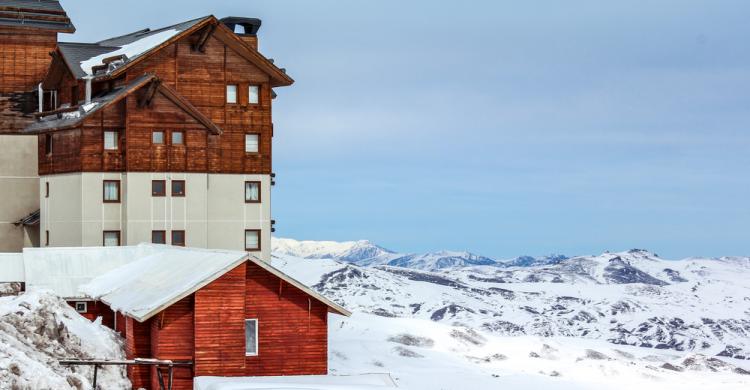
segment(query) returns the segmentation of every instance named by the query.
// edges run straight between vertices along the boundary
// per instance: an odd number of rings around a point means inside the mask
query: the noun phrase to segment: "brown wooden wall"
[[[177,302],[150,320],[151,326],[151,357],[164,360],[192,361],[194,346],[194,320],[193,313],[194,299],[192,295]],[[192,389],[193,376],[191,368],[179,367],[174,370],[174,390]],[[155,367],[151,367],[151,389],[159,389]]]
[[[151,357],[151,325],[149,322],[141,323],[129,317],[126,317],[125,332],[125,337],[126,341],[125,345],[126,355],[128,359]],[[129,366],[127,370],[130,379],[134,389],[142,387],[149,388],[151,383],[150,376],[150,367],[146,366],[139,366]]]
[[[234,269],[195,293],[195,360],[194,367],[196,376],[242,376],[245,372],[244,326],[245,312],[245,271],[246,265],[244,263]]]
[[[246,319],[258,318],[259,340],[258,355],[246,358],[245,376],[286,375],[327,375],[328,349],[327,306],[312,298],[301,290],[284,282],[277,277],[254,264],[248,262],[246,289]]]
[[[16,133],[20,131],[33,121],[33,117],[23,112],[33,112],[37,105],[36,95],[29,93],[36,91],[36,87],[43,79],[51,62],[50,51],[54,50],[57,43],[57,33],[24,29],[15,29],[7,27],[0,27],[0,133]]]

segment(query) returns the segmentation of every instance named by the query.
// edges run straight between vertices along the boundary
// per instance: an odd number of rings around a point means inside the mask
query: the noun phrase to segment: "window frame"
[[[165,145],[166,143],[166,131],[162,130],[152,130],[151,144],[154,145]],[[154,138],[156,134],[160,133],[162,138],[160,143],[155,142]]]
[[[108,246],[106,244],[106,238],[107,234],[112,234],[112,233],[116,234],[117,238],[117,245],[115,246],[122,246],[121,235],[121,231],[119,230],[104,230],[102,234],[102,246],[104,247]]]
[[[170,145],[175,146],[184,146],[185,144],[185,135],[184,131],[180,130],[175,130],[177,131],[172,131],[170,134]],[[176,134],[180,134],[181,136],[181,142],[179,143],[174,143],[174,135]]]
[[[249,84],[248,87],[247,91],[248,105],[260,105],[261,101],[261,85],[257,84]],[[250,92],[252,88],[257,88],[257,92],[256,97],[257,95],[257,100],[256,102],[252,102],[250,98],[251,98],[251,92]]]
[[[102,183],[102,202],[105,203],[121,203],[121,181],[119,180],[103,180]],[[117,188],[117,199],[115,200],[107,200],[106,197],[106,187],[107,183],[115,183]]]
[[[151,191],[151,196],[154,197],[166,197],[166,180],[162,179],[157,179],[159,180],[152,180]],[[154,191],[154,184],[157,182],[161,182],[163,186],[162,187],[162,192],[158,193]]]
[[[245,132],[244,146],[244,150],[246,154],[259,154],[260,152],[261,140],[261,134],[256,132],[247,132],[246,134]],[[247,137],[249,136],[253,136],[253,135],[257,137],[257,141],[256,144],[257,146],[255,151],[249,151],[247,150],[248,146]]]
[[[103,142],[102,147],[105,152],[110,151],[118,151],[119,149],[119,131],[115,130],[105,130],[103,133]],[[107,133],[113,133],[114,135],[114,147],[112,148],[107,148],[107,142],[106,144],[107,137]]]
[[[226,104],[228,104],[235,105],[239,103],[239,84],[226,84],[225,93],[225,100]],[[229,97],[230,96],[229,91],[230,87],[234,87],[234,101],[230,102]]]
[[[262,230],[260,229],[245,229],[245,233],[244,240],[245,251],[250,252],[260,252],[262,249]],[[256,232],[258,238],[257,243],[257,248],[248,248],[247,235],[248,232]]]
[[[185,197],[186,195],[186,181],[181,179],[182,180],[170,180],[170,193],[172,197]],[[174,187],[175,183],[182,183],[182,192],[180,193],[175,193],[175,189]]]
[[[180,246],[184,247],[186,246],[185,241],[186,243],[186,234],[185,230],[172,230],[170,233],[170,237],[171,239],[170,244],[174,246]],[[175,243],[175,233],[181,233],[182,235],[182,239],[181,243]]]
[[[78,313],[83,314],[88,312],[88,306],[86,301],[76,301],[74,304],[74,308]],[[79,305],[83,305],[83,310],[79,309]]]
[[[262,201],[262,192],[261,194],[262,186],[261,181],[245,181],[244,188],[244,195],[245,203],[248,204],[254,204],[261,203]],[[248,200],[247,195],[247,188],[248,184],[253,184],[251,183],[256,183],[258,186],[258,199],[256,200]]]
[[[259,356],[259,318],[247,318],[244,320],[245,330],[245,357]],[[255,323],[255,335],[254,337],[255,341],[255,345],[254,352],[248,352],[247,343],[248,342],[247,337],[247,323],[251,321]]]
[[[166,245],[167,243],[166,238],[167,240],[166,231],[167,230],[152,230],[151,233],[151,243],[154,244],[159,244]],[[163,242],[155,242],[154,237],[155,234],[162,234],[163,238]]]

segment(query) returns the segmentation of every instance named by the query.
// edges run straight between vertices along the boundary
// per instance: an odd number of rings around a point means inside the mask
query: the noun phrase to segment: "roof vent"
[[[226,17],[219,20],[227,27],[252,47],[257,50],[258,46],[257,32],[261,26],[262,21],[256,18],[234,17]]]

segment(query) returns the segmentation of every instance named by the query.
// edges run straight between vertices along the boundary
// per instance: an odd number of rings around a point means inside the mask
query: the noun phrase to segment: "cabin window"
[[[107,150],[117,150],[118,148],[118,132],[116,131],[104,131],[104,149]]]
[[[258,181],[245,181],[245,203],[260,203],[261,199],[260,194],[261,183]]]
[[[185,195],[185,181],[183,180],[172,180],[171,183],[171,195],[177,197],[184,197]]]
[[[246,343],[245,350],[245,356],[258,356],[258,319],[245,319],[245,339]]]
[[[155,144],[164,144],[164,132],[162,131],[153,131],[152,136],[152,143]]]
[[[166,232],[163,230],[155,230],[153,231],[152,232],[152,243],[157,244],[166,244]]]
[[[185,246],[185,231],[181,230],[173,230],[171,233],[171,244],[174,246]]]
[[[75,310],[79,313],[87,313],[87,302],[75,302]]]
[[[257,153],[259,150],[259,134],[245,134],[245,152],[248,153]]]
[[[245,245],[246,251],[260,251],[261,247],[260,236],[260,230],[254,229],[250,229],[245,231]]]
[[[227,103],[232,104],[236,104],[237,102],[237,85],[233,85],[229,84],[231,85],[227,85],[226,92],[226,99]]]
[[[103,246],[120,246],[120,231],[104,231],[103,234]]]
[[[161,196],[166,196],[166,181],[164,180],[152,180],[152,196],[163,197]]]
[[[103,203],[120,203],[120,180],[103,180]]]
[[[259,103],[259,99],[260,87],[256,85],[250,85],[248,89],[248,103],[251,104],[257,104]]]
[[[45,134],[45,154],[48,156],[52,154],[53,143],[52,138],[52,134]]]
[[[183,145],[184,143],[184,136],[183,132],[179,131],[176,131],[172,132],[172,145]]]

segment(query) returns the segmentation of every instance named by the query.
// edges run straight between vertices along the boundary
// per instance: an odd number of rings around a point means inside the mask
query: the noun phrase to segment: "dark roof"
[[[147,28],[128,34],[110,38],[94,43],[82,43],[60,42],[58,45],[63,58],[73,74],[79,79],[84,77],[89,74],[82,66],[82,62],[107,53],[113,53],[120,50],[125,46],[165,31],[176,30],[178,34],[187,30],[199,23],[209,18],[210,16],[196,19],[153,30]],[[141,52],[137,55],[133,55],[127,58],[116,67],[121,67],[149,52],[165,41],[154,41]]]
[[[40,210],[37,210],[13,223],[17,226],[21,225],[28,226],[38,225],[40,220]]]
[[[60,32],[75,32],[75,28],[63,8],[58,1],[52,0],[0,0],[0,25],[5,26],[38,29]]]

